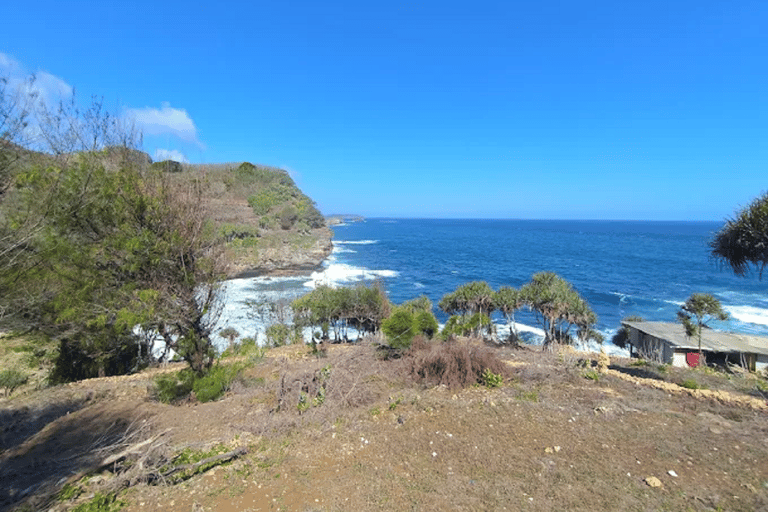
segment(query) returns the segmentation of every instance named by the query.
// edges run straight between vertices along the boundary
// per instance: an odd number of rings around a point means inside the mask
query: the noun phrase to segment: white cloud
[[[15,75],[21,73],[21,67],[19,63],[14,59],[8,55],[4,53],[0,52],[0,75]]]
[[[185,109],[172,108],[169,103],[164,102],[160,109],[150,107],[138,108],[131,108],[126,110],[126,116],[136,123],[136,127],[142,131],[145,135],[160,135],[171,134],[183,140],[194,143],[201,147],[203,147],[197,136],[197,129],[194,122]]]
[[[7,91],[32,100],[35,105],[55,108],[60,101],[70,99],[74,91],[72,86],[59,77],[45,71],[40,71],[33,73],[28,73],[19,62],[6,54],[0,52],[0,77],[7,79]]]
[[[155,150],[154,156],[154,160],[156,161],[173,160],[179,162],[187,163],[189,162],[187,158],[184,154],[177,150],[163,149],[159,148]]]

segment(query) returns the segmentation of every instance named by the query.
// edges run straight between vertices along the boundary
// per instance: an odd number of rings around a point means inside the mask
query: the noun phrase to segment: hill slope
[[[304,345],[271,350],[247,369],[240,383],[218,402],[166,405],[153,401],[148,389],[158,369],[136,375],[86,381],[0,398],[0,418],[4,427],[0,456],[0,474],[8,492],[0,491],[0,510],[42,509],[47,493],[55,492],[69,476],[136,442],[155,440],[139,454],[162,450],[183,455],[182,461],[196,461],[223,453],[239,453],[235,462],[193,475],[179,484],[149,485],[139,480],[120,496],[125,511],[254,510],[532,510],[713,510],[754,511],[768,507],[768,434],[765,399],[755,390],[756,377],[634,364],[627,360],[613,360],[610,371],[587,379],[593,360],[567,351],[559,354],[532,349],[493,348],[512,370],[513,376],[497,389],[477,387],[460,390],[418,385],[407,378],[407,359],[382,361],[371,344],[329,346],[326,357],[314,357]],[[123,464],[124,476],[113,480],[108,470],[96,478],[72,481],[85,492],[60,495],[55,510],[68,510],[111,482],[128,481],[136,464]],[[324,375],[325,398],[302,409],[301,392],[320,375]],[[702,394],[677,384],[693,380],[710,388],[714,394]]]

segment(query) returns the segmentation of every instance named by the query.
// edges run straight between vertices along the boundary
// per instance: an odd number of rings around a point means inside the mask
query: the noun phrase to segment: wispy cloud
[[[169,103],[163,102],[160,109],[151,107],[137,108],[130,108],[126,110],[126,117],[132,120],[145,135],[173,135],[185,141],[191,142],[204,149],[203,143],[198,138],[196,125],[186,110],[171,107]]]
[[[73,87],[62,79],[46,71],[28,72],[22,64],[7,54],[0,53],[0,77],[7,80],[8,91],[18,94],[38,107],[44,106],[53,109],[60,101],[70,99],[74,92]]]
[[[186,156],[181,152],[176,150],[163,149],[159,148],[155,150],[154,156],[154,160],[156,161],[173,160],[179,162],[187,163],[189,162]]]

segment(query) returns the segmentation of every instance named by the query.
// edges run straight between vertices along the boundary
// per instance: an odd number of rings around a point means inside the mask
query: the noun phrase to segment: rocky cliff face
[[[309,272],[317,269],[332,252],[332,232],[328,227],[323,227],[306,234],[298,236],[294,233],[278,233],[266,236],[260,237],[258,245],[251,250],[240,250],[233,254],[229,272],[230,277],[246,277],[260,275],[290,275]]]

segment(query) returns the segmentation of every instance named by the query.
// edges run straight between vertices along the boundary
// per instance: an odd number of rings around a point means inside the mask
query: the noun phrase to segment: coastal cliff
[[[202,199],[208,217],[223,240],[229,278],[269,274],[289,274],[314,270],[332,253],[332,231],[327,227],[325,219],[316,207],[314,201],[300,190],[286,171],[276,168],[245,163],[240,164],[181,164],[181,169],[168,175],[181,183],[197,179],[205,183]],[[164,165],[177,170],[178,166]]]
[[[262,237],[253,251],[239,251],[231,256],[228,277],[247,277],[261,275],[289,275],[308,272],[317,269],[332,252],[332,232],[327,226],[305,234],[290,234],[286,236],[275,235]]]

